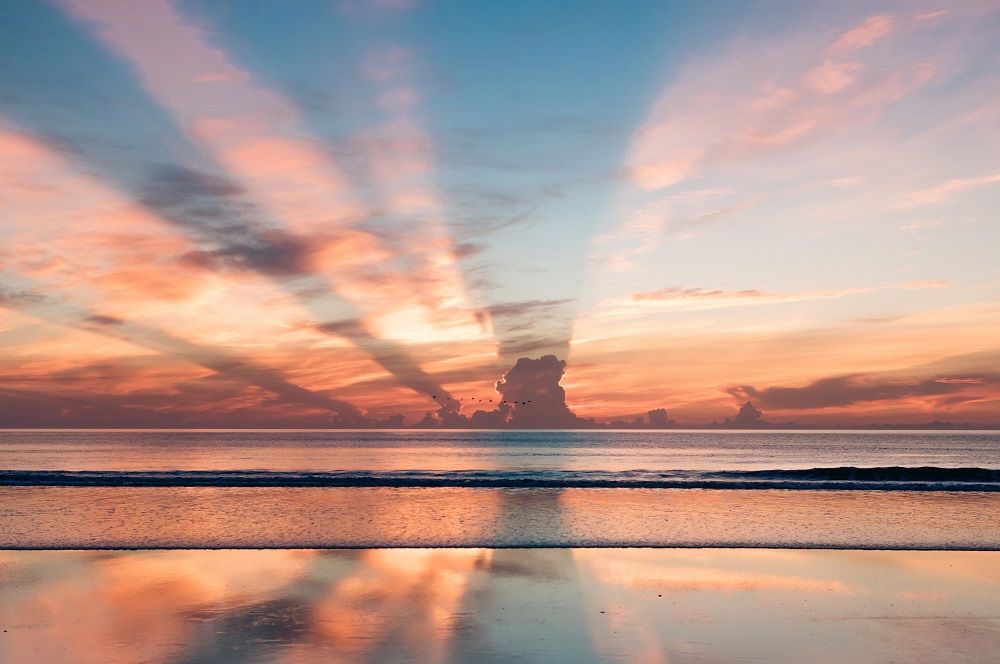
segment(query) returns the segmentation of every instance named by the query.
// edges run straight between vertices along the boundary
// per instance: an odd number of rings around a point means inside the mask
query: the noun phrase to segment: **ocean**
[[[11,549],[194,548],[547,547],[718,547],[1000,550],[1000,431],[831,431],[217,431],[0,431],[0,547]]]

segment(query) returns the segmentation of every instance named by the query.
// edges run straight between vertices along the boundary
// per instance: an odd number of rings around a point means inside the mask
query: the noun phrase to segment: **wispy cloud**
[[[877,41],[886,37],[891,34],[896,25],[896,21],[892,15],[872,15],[859,25],[843,33],[832,46],[831,50],[835,52],[852,52],[871,45]],[[928,18],[932,18],[928,15],[922,15]]]
[[[759,153],[781,149],[818,139],[850,123],[873,119],[887,106],[903,98],[927,83],[936,71],[930,62],[882,60],[876,55],[866,55],[865,48],[891,35],[897,20],[881,14],[828,39],[828,47],[816,50],[814,37],[738,44],[713,61],[698,63],[685,72],[661,94],[645,124],[634,135],[626,169],[633,183],[645,190],[654,190],[681,183],[709,163],[745,160]],[[755,62],[752,70],[744,63]]]
[[[628,297],[628,302],[640,306],[651,306],[683,310],[693,310],[737,306],[747,306],[841,298],[854,295],[890,289],[920,289],[945,288],[951,285],[945,280],[923,280],[897,283],[885,286],[865,287],[835,290],[793,291],[777,292],[754,289],[733,290],[669,287],[651,291],[638,292]]]
[[[954,195],[971,189],[980,188],[1000,184],[1000,173],[980,177],[951,179],[939,185],[911,193],[903,200],[897,204],[897,208],[908,209],[936,204]]]

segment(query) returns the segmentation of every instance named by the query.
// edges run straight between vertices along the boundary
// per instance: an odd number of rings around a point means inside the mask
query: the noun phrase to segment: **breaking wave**
[[[797,469],[685,471],[574,471],[564,470],[524,471],[480,470],[446,471],[332,471],[328,472],[224,471],[109,471],[13,470],[0,471],[0,486],[201,487],[358,487],[415,488],[438,487],[515,489],[522,488],[641,488],[757,490],[770,489],[818,490],[929,491],[1000,491],[1000,470],[983,468],[901,467],[843,467]]]

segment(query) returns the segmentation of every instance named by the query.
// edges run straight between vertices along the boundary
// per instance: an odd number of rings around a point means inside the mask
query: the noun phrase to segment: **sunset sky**
[[[942,420],[1000,425],[1000,2],[436,2],[432,0],[305,0],[293,3],[184,0],[8,0],[0,4],[0,426],[345,426],[403,415],[407,424],[439,410],[469,416],[501,399],[493,384],[521,358],[560,357],[568,407],[578,416],[605,421],[664,407],[677,422],[694,425],[731,416],[749,399],[772,421],[835,425]]]

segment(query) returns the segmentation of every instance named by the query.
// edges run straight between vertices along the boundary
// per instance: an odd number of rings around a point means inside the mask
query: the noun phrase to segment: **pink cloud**
[[[865,68],[858,62],[840,62],[827,60],[807,71],[803,78],[806,86],[814,90],[826,94],[831,94],[839,92],[853,85],[857,80],[857,74]]]
[[[16,172],[0,172],[0,190],[4,195],[5,215],[0,252],[5,267],[44,282],[53,291],[82,290],[109,306],[142,300],[177,300],[191,296],[203,283],[206,275],[184,263],[183,256],[197,248],[166,223],[112,190],[77,172],[57,153],[35,140],[0,126],[0,162],[17,165]]]
[[[961,178],[951,179],[937,186],[913,192],[897,204],[898,208],[906,209],[936,204],[954,195],[968,190],[1000,184],[1000,172],[975,178]]]
[[[940,10],[936,11],[922,13],[917,15],[914,20],[919,21],[925,21],[934,20],[940,18],[949,14],[950,12],[947,10]]]
[[[830,48],[816,50],[813,37],[734,45],[715,59],[687,68],[658,98],[646,122],[634,133],[625,171],[641,189],[652,190],[675,185],[714,164],[746,160],[766,152],[818,141],[852,124],[871,122],[887,107],[918,90],[932,78],[936,68],[919,53],[903,58],[884,58],[881,51],[861,51],[865,47],[893,36],[895,20],[887,16],[875,16],[853,29],[832,38]]]
[[[847,51],[860,49],[868,46],[890,35],[893,31],[896,23],[893,17],[889,15],[875,15],[868,18],[859,25],[843,33],[832,46],[833,51]]]
[[[833,290],[795,291],[764,291],[756,289],[731,290],[715,289],[669,287],[651,291],[645,291],[632,294],[624,304],[670,307],[687,310],[693,310],[735,306],[742,306],[843,298],[849,296],[886,290],[899,289],[909,290],[946,288],[950,286],[949,282],[942,280],[922,280],[896,283],[884,286],[863,287]]]

